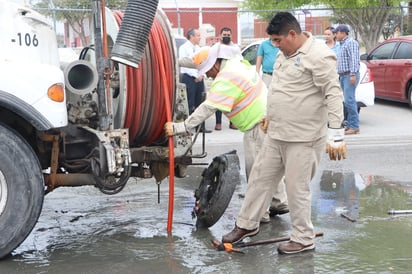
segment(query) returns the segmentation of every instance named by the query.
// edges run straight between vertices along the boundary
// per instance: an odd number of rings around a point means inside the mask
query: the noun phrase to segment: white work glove
[[[266,135],[268,126],[269,122],[269,119],[267,117],[263,117],[261,121],[260,122],[260,128]]]
[[[186,133],[186,127],[184,123],[184,122],[175,123],[171,122],[166,122],[164,126],[164,128],[166,136],[173,136],[177,134]]]
[[[326,147],[326,151],[329,155],[330,160],[337,160],[346,159],[346,145],[344,141],[344,133],[345,129],[343,128],[338,129],[328,128],[328,135]]]

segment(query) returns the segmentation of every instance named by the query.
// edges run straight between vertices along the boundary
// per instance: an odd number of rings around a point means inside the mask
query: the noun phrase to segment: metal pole
[[[177,0],[175,0],[175,3],[177,12],[178,28],[178,34],[181,35],[181,17],[180,10],[177,3]]]
[[[404,25],[404,20],[403,9],[401,3],[399,3],[400,13],[401,20],[400,25],[400,36],[402,36],[404,32],[403,23]]]
[[[56,32],[56,11],[55,6],[53,2],[53,0],[49,0],[51,1],[49,2],[51,10],[52,10],[53,24],[54,31]]]
[[[396,210],[392,209],[388,211],[388,214],[394,215],[395,214],[412,214],[412,210]]]
[[[108,66],[108,59],[104,58],[103,49],[102,39],[101,4],[99,0],[92,0],[92,10],[94,25],[95,55],[96,53],[96,66],[98,73],[98,83],[97,87],[99,114],[99,120],[100,130],[110,130],[110,119],[107,107],[106,94],[106,89],[104,75],[105,70]]]

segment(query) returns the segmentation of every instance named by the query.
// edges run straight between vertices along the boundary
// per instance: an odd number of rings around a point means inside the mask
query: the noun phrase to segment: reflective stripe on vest
[[[210,89],[205,103],[210,105],[220,110],[242,131],[248,130],[260,121],[265,112],[267,91],[265,84],[252,66],[241,59],[232,59],[223,63],[223,67],[213,82]]]
[[[258,98],[262,91],[265,87],[263,81],[257,81],[257,83],[254,83],[250,80],[240,77],[232,72],[223,71],[218,76],[220,80],[226,81],[235,87],[242,92],[242,96],[235,98],[232,96],[227,94],[223,95],[216,93],[209,93],[208,100],[216,104],[220,105],[224,105],[233,109],[226,114],[229,118],[233,117],[245,108],[249,106],[252,102]],[[233,105],[233,100],[235,102]]]

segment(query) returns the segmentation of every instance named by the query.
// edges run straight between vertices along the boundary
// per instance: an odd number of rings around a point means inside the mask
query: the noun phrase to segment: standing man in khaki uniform
[[[275,190],[284,174],[292,228],[291,241],[278,245],[278,252],[282,254],[291,254],[315,249],[314,240],[315,236],[314,229],[311,219],[311,201],[310,182],[316,172],[325,144],[332,160],[346,158],[346,148],[343,140],[344,130],[341,126],[343,118],[342,92],[336,72],[336,56],[324,43],[315,39],[311,34],[302,32],[299,23],[293,15],[287,12],[279,12],[272,19],[267,29],[271,39],[281,51],[275,63],[273,78],[268,93],[267,118],[263,126],[267,131],[262,147],[253,166],[247,188],[245,198],[236,222],[235,228],[229,233],[223,236],[222,242],[236,243],[248,236],[253,236],[259,232],[259,221],[270,203]]]

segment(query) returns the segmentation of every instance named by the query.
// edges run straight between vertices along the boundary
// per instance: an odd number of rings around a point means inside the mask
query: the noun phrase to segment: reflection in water
[[[323,226],[329,242],[325,247],[325,252],[329,252],[336,256],[326,256],[323,263],[324,271],[341,269],[350,272],[407,273],[412,266],[412,254],[409,244],[412,235],[411,232],[412,220],[411,216],[391,216],[386,213],[392,208],[403,208],[411,206],[412,194],[409,189],[398,184],[390,183],[379,177],[364,177],[353,172],[337,173],[330,171],[324,171],[320,177],[319,186],[314,181],[312,187],[316,190],[313,196],[313,210],[316,221],[315,226]],[[348,216],[357,222],[350,222],[347,218],[342,218],[342,214]]]
[[[171,237],[166,232],[168,196],[167,182],[161,186],[161,202],[157,204],[157,185],[153,182],[132,181],[118,195],[106,196],[90,187],[60,189],[46,196],[43,212],[32,234],[15,252],[12,257],[0,263],[0,273],[69,273],[100,273],[281,273],[408,273],[412,267],[412,254],[410,246],[412,215],[387,215],[389,209],[412,209],[411,190],[393,182],[389,182],[379,177],[365,176],[351,172],[338,173],[326,170],[319,173],[312,183],[312,217],[316,231],[324,231],[324,236],[316,239],[316,251],[307,253],[285,256],[278,255],[274,244],[243,248],[244,254],[229,253],[216,251],[211,244],[211,239],[220,240],[222,235],[232,229],[242,202],[238,195],[244,192],[244,184],[236,190],[228,209],[219,221],[209,229],[196,230],[191,214],[194,203],[193,191],[200,181],[194,176],[178,180],[175,185],[175,205],[173,231]],[[253,240],[263,240],[287,236],[290,231],[290,220],[287,214],[272,219],[270,223],[261,225],[260,232]],[[342,217],[342,213],[355,220],[354,222]]]
[[[359,215],[360,192],[366,188],[366,186],[370,185],[370,182],[366,181],[358,174],[354,174],[353,172],[341,173],[334,173],[331,171],[324,171],[321,177],[320,182],[321,199],[319,199],[317,206],[318,207],[316,211],[320,214],[325,215],[335,213],[341,214],[341,216],[347,216],[352,220],[356,220]]]

